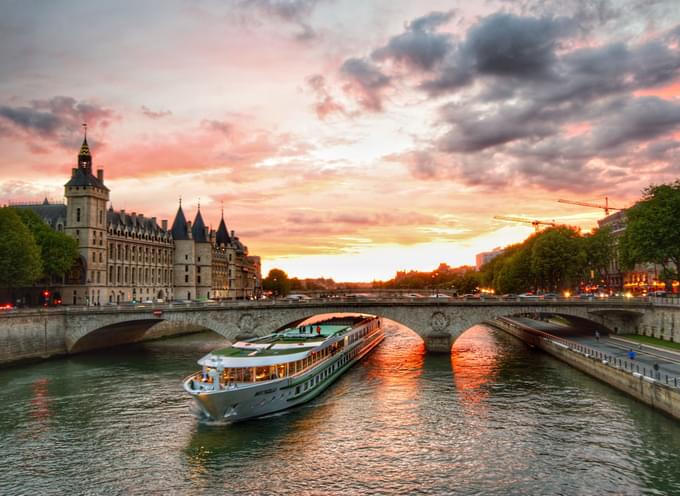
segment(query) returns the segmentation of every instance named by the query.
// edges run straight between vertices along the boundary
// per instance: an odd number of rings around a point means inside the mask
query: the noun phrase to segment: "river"
[[[382,345],[311,403],[266,418],[233,425],[201,424],[189,413],[189,397],[182,392],[180,379],[197,369],[196,359],[223,343],[214,333],[202,333],[0,370],[0,491],[1,495],[30,494],[244,494],[348,495],[365,494],[497,494],[501,495],[680,494],[680,424],[501,332],[475,326],[458,339],[450,356],[426,356],[419,337],[400,326],[391,323]]]

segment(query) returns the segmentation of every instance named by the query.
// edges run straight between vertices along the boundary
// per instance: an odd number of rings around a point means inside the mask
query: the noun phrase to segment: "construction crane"
[[[498,215],[493,217],[494,219],[510,221],[515,222],[529,223],[534,227],[537,233],[542,225],[553,226],[553,227],[558,224],[553,221],[543,221],[523,218],[519,217],[505,216]]]
[[[606,217],[609,215],[610,210],[625,210],[622,208],[609,206],[608,197],[605,196],[605,201],[604,205],[586,202],[576,201],[564,199],[558,199],[557,201],[561,203],[578,205],[588,207],[604,209]]]

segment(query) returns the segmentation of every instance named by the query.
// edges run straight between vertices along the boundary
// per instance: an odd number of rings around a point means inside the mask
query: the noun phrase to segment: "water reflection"
[[[489,394],[488,384],[492,383],[498,373],[498,362],[500,350],[497,341],[487,328],[480,326],[474,326],[465,332],[455,341],[451,354],[451,365],[453,372],[453,380],[461,403],[468,409],[469,413],[482,413],[485,409],[482,404]]]

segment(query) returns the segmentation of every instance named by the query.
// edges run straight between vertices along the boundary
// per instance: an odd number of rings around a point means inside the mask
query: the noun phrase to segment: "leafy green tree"
[[[565,225],[544,230],[536,239],[531,250],[531,270],[536,276],[539,287],[555,291],[569,288],[576,280],[583,269],[584,261],[584,256],[579,238],[579,233]]]
[[[639,262],[649,262],[659,264],[663,267],[662,277],[668,281],[672,279],[678,279],[678,268],[680,268],[680,227],[678,223],[680,219],[680,179],[670,184],[653,185],[644,190],[642,200],[626,211],[627,225],[619,244],[622,265],[629,269]]]
[[[599,280],[606,280],[610,266],[614,258],[615,250],[615,244],[610,227],[603,227],[596,230],[592,233],[583,237],[582,242],[582,249],[584,254],[585,268],[586,274],[584,274],[586,279],[591,278],[591,272],[593,277]]]
[[[265,291],[270,291],[277,296],[286,296],[290,291],[291,284],[287,274],[282,269],[271,269],[268,275],[262,282],[262,286]]]
[[[33,235],[39,247],[43,265],[43,272],[42,277],[51,279],[55,277],[59,278],[66,274],[74,265],[79,255],[76,240],[63,233],[55,231],[49,226],[34,212],[28,209],[19,209],[17,212],[22,221]]]
[[[0,209],[0,287],[19,287],[30,286],[40,278],[42,273],[42,263],[39,249],[33,236],[21,220],[15,209],[6,207]]]

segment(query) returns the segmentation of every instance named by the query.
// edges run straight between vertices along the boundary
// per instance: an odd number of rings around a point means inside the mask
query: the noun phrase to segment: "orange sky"
[[[558,197],[600,202],[607,195],[612,205],[631,205],[649,183],[675,180],[680,168],[680,13],[671,0],[643,8],[633,1],[595,12],[586,3],[577,9],[567,2],[525,1],[525,8],[503,1],[451,8],[451,2],[266,0],[189,3],[178,1],[46,4],[12,3],[0,21],[0,203],[61,197],[81,140],[80,123],[87,121],[95,166],[104,168],[113,207],[172,220],[181,195],[186,214],[192,218],[199,202],[205,219],[216,227],[223,206],[227,224],[263,262],[263,273],[276,266],[298,277],[326,276],[341,280],[387,279],[402,269],[433,270],[441,261],[453,266],[474,263],[474,254],[521,240],[532,232],[531,226],[494,220],[494,214],[554,220],[591,229],[602,211],[556,203]]]

